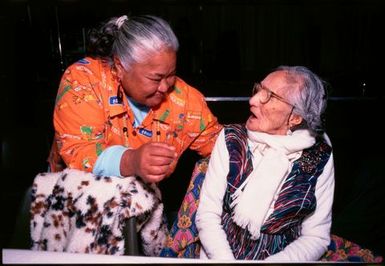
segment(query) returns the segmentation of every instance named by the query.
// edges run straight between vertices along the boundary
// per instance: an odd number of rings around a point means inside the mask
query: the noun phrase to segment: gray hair
[[[324,87],[325,82],[318,76],[307,68],[302,66],[279,66],[276,71],[286,71],[286,81],[288,85],[287,92],[287,96],[289,100],[295,107],[293,113],[297,114],[302,117],[304,121],[301,125],[308,128],[313,131],[319,133],[323,131],[322,116],[326,108],[327,102],[327,97],[326,90]]]
[[[177,38],[170,26],[166,21],[158,17],[149,15],[144,15],[140,16],[131,16],[114,17],[104,24],[98,29],[93,29],[90,33],[89,38],[88,55],[100,58],[105,60],[113,65],[113,56],[119,58],[125,69],[128,70],[132,64],[142,62],[150,57],[155,53],[163,50],[170,49],[177,52],[179,45]]]

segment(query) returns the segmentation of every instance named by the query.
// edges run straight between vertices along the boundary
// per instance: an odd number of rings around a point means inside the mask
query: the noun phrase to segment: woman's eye
[[[162,79],[158,78],[149,78],[150,81],[151,79],[151,81],[159,83]]]
[[[171,75],[168,77],[167,78],[168,81],[173,81],[171,80],[175,79],[175,75]]]

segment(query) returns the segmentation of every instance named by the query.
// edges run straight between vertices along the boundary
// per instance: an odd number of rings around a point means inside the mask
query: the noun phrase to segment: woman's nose
[[[164,93],[168,91],[170,87],[171,86],[166,78],[165,78],[161,80],[158,88],[159,91]]]
[[[249,105],[251,106],[256,105],[259,103],[258,98],[258,93],[250,97],[249,101]]]

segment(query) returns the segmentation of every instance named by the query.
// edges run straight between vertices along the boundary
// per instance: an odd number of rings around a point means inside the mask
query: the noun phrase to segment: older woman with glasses
[[[214,147],[202,187],[196,221],[202,246],[200,254],[201,258],[220,259],[239,259],[289,262],[298,261],[314,261],[319,259],[327,249],[330,239],[331,216],[334,188],[334,170],[333,155],[330,141],[322,129],[321,116],[326,106],[326,93],[321,79],[307,68],[300,66],[281,66],[271,73],[260,83],[254,84],[253,95],[249,101],[251,114],[246,123],[226,126],[221,132]]]

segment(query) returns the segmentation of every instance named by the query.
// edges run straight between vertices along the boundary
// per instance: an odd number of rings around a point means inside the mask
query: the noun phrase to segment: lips
[[[253,113],[251,109],[250,110],[250,118],[257,119],[257,116]]]
[[[258,118],[253,114],[251,112],[247,120],[248,123],[252,123],[256,121]]]
[[[148,98],[155,98],[163,100],[165,98],[165,94],[158,91],[153,94],[148,96]]]

